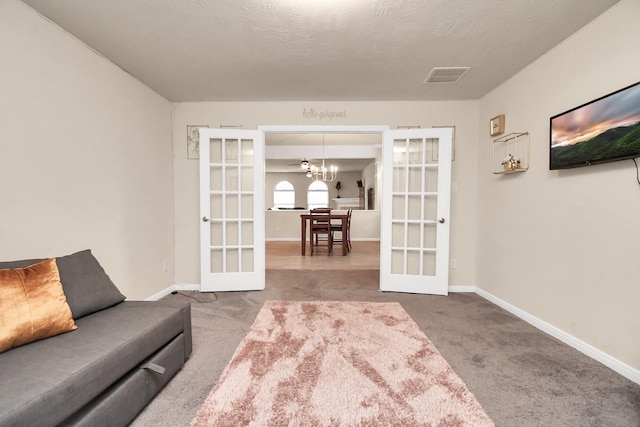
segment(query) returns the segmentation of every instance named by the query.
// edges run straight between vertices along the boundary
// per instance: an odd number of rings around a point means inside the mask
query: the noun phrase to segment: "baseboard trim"
[[[575,337],[548,323],[532,315],[481,289],[476,287],[475,293],[527,322],[538,329],[572,347],[595,360],[603,364],[621,375],[634,382],[640,385],[640,370],[634,368]]]
[[[565,332],[558,328],[499,298],[482,289],[472,285],[458,285],[456,286],[449,286],[448,291],[452,293],[464,293],[462,292],[474,293],[504,309],[535,327],[545,333],[574,348],[586,355],[608,367],[628,379],[640,385],[640,371]],[[170,294],[175,291],[200,291],[200,284],[175,284],[147,298],[148,301],[156,301]]]
[[[145,299],[145,301],[156,301],[170,294],[175,291],[200,291],[200,284],[174,284],[163,290]]]

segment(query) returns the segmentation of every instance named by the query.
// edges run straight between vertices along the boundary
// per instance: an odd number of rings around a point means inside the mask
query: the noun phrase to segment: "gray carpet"
[[[215,293],[182,292],[165,298],[190,300],[192,304],[194,351],[182,370],[133,422],[131,426],[188,426],[255,318],[265,300],[348,300],[381,302],[397,301],[404,307],[465,383],[497,426],[633,426],[640,427],[640,387],[599,363],[553,338],[475,294],[454,292],[447,297],[386,293],[378,292],[378,271],[328,271],[312,272],[289,270],[268,270],[266,291]]]

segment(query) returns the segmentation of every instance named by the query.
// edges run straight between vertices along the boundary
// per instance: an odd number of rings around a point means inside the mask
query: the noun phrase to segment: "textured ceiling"
[[[478,99],[615,4],[618,0],[204,0],[22,0],[27,4],[72,34],[144,83],[172,101],[412,100]],[[472,67],[457,83],[422,84],[432,67]]]

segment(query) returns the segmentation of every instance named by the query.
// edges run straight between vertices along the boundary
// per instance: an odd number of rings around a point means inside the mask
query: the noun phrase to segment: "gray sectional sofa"
[[[15,347],[0,353],[0,426],[123,426],[129,424],[183,365],[192,350],[190,304],[160,301],[127,301],[111,281],[90,251],[86,250],[68,256],[56,258],[61,284],[78,329]],[[0,270],[26,267],[42,260],[0,262]]]

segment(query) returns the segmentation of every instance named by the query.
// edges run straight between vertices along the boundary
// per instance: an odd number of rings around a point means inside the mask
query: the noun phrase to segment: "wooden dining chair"
[[[347,221],[346,236],[342,236],[342,222],[341,220],[338,222],[334,220],[331,227],[333,232],[333,243],[338,243],[342,244],[344,238],[347,242],[347,247],[348,251],[351,251],[350,228],[351,222],[351,218],[353,209],[349,208],[347,212]],[[339,232],[339,238],[336,232]]]
[[[320,243],[325,242],[328,249],[328,254],[331,254],[333,250],[333,234],[331,224],[331,209],[327,208],[318,208],[310,210],[310,232],[311,254],[313,256],[315,247],[320,246]]]

